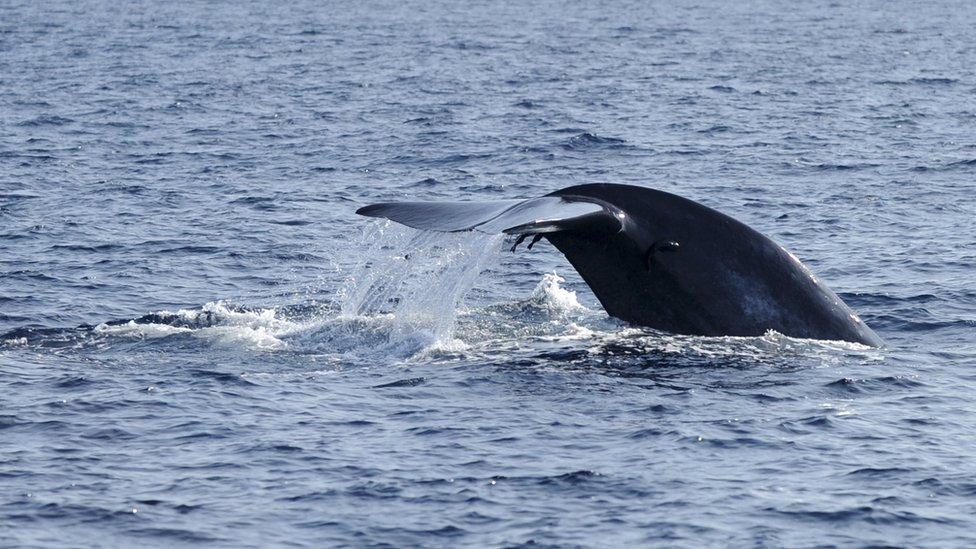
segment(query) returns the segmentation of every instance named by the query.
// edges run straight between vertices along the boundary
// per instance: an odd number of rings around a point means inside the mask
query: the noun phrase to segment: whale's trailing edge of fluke
[[[384,218],[418,229],[448,232],[473,231],[518,235],[513,250],[531,235],[530,247],[543,237],[548,240],[568,258],[610,315],[632,323],[677,333],[716,336],[759,336],[771,329],[792,337],[848,341],[879,347],[883,342],[841,299],[814,276],[797,258],[765,236],[734,219],[688,199],[653,189],[626,185],[596,184],[570,187],[538,198],[482,202],[409,202],[372,204],[356,210],[359,215]]]
[[[474,230],[491,234],[501,233],[514,234],[555,232],[585,225],[589,223],[613,219],[608,207],[582,197],[544,196],[535,199],[480,202],[415,202],[379,203],[359,208],[356,213],[365,216],[385,218],[417,229],[447,232],[456,232]]]

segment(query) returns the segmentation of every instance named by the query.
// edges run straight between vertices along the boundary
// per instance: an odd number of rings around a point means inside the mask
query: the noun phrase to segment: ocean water
[[[516,546],[973,546],[976,542],[976,250],[976,8],[971,2],[540,2],[184,2],[0,2],[0,545],[5,546]],[[563,257],[547,243],[513,254],[501,237],[427,234],[354,215],[356,207],[380,200],[477,200],[529,197],[588,181],[646,185],[692,198],[744,221],[789,248],[848,302],[888,343],[883,349],[781,337],[699,339],[634,328],[608,317]]]

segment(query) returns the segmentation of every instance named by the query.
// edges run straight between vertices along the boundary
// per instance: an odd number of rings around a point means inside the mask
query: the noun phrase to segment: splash
[[[457,314],[463,297],[474,285],[480,273],[498,252],[505,237],[478,233],[453,234],[422,232],[381,222],[371,226],[363,233],[365,252],[339,292],[334,303],[323,306],[316,303],[257,308],[216,301],[197,308],[153,312],[140,317],[66,329],[21,328],[0,336],[0,343],[7,347],[24,346],[85,349],[152,341],[156,344],[181,346],[200,341],[209,346],[267,351],[286,350],[337,357],[399,358],[422,357],[426,353],[456,353],[468,348],[466,343],[455,338]]]
[[[563,314],[583,311],[587,309],[579,302],[575,291],[565,289],[561,285],[567,281],[554,272],[545,274],[533,291],[529,300],[530,304],[556,314]]]
[[[275,308],[261,309],[247,309],[235,308],[222,301],[208,303],[199,309],[181,309],[175,312],[161,311],[125,323],[100,324],[92,330],[96,336],[110,336],[134,339],[156,339],[185,334],[219,345],[234,347],[240,346],[257,349],[278,349],[285,345],[281,337],[300,328],[299,324],[280,317]]]
[[[476,232],[456,233],[420,232],[384,222],[373,225],[363,236],[373,243],[339,294],[341,316],[345,318],[385,319],[388,342],[395,345],[400,341],[411,348],[432,346],[449,347],[457,345],[454,339],[458,308],[465,294],[471,289],[491,258],[496,257],[501,249],[503,235],[488,235]]]

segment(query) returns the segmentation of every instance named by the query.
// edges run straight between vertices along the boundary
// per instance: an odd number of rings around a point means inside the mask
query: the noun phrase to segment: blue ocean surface
[[[0,547],[522,546],[974,546],[976,540],[976,5],[971,2],[581,2],[138,2],[0,1]],[[360,205],[389,200],[489,200],[535,196],[591,181],[645,185],[697,200],[749,224],[794,252],[886,340],[886,348],[794,339],[772,332],[753,338],[679,336],[631,326],[610,318],[562,255],[546,242],[513,254],[503,237],[425,233],[353,214]]]

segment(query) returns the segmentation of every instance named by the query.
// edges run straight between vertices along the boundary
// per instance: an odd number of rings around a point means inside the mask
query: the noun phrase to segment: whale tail
[[[385,218],[416,229],[446,232],[477,231],[489,234],[532,235],[542,235],[566,231],[595,232],[618,232],[621,227],[622,213],[611,205],[586,197],[564,196],[545,196],[533,199],[480,202],[396,202],[372,204],[358,209],[357,214],[372,217]]]
[[[881,340],[844,303],[792,255],[775,242],[733,218],[691,200],[658,190],[627,185],[592,184],[570,187],[533,199],[480,202],[411,202],[374,204],[358,209],[360,215],[384,218],[418,229],[444,232],[477,231],[489,234],[507,234],[515,236],[514,250],[531,235],[530,247],[543,238],[564,254],[610,315],[632,323],[682,334],[758,336],[771,329],[795,337],[842,340],[880,346]]]

